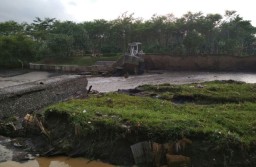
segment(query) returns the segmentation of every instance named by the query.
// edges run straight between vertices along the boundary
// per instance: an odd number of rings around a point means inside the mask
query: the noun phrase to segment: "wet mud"
[[[39,157],[39,154],[33,153],[32,148],[33,144],[27,142],[31,141],[30,139],[22,138],[11,138],[0,136],[0,167],[75,167],[79,166],[90,167],[112,167],[113,165],[97,160],[91,160],[83,158],[73,158],[64,156],[44,157]]]
[[[173,72],[157,71],[155,72],[147,73],[143,75],[131,75],[127,77],[88,77],[88,87],[92,85],[92,89],[101,92],[105,92],[118,91],[118,89],[131,89],[144,84],[154,84],[154,85],[166,83],[173,84],[179,84],[196,83],[208,81],[219,80],[233,80],[240,81],[248,83],[256,83],[256,73],[245,73],[223,72]]]

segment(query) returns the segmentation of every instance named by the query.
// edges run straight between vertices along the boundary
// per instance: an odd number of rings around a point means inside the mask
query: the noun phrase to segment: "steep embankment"
[[[156,55],[147,55],[146,54],[145,59],[146,68],[150,70],[191,70],[198,71],[202,70],[207,71],[211,70],[212,71],[256,71],[256,56],[248,56],[244,57],[232,56],[178,56]]]

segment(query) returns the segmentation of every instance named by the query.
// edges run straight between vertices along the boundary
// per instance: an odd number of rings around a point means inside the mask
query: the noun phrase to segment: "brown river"
[[[43,157],[37,158],[34,160],[27,161],[23,163],[13,161],[9,161],[1,163],[0,162],[0,167],[112,167],[114,166],[100,161],[90,161],[86,159],[82,158],[72,158],[66,157],[62,156],[64,157],[59,157],[45,158]]]
[[[116,91],[119,89],[127,89],[134,88],[140,85],[145,84],[160,84],[165,83],[176,84],[195,83],[207,81],[218,80],[231,80],[229,79],[251,83],[256,83],[256,73],[252,73],[212,72],[153,72],[138,76],[129,76],[128,78],[120,77],[92,77],[88,76],[88,87],[92,85],[92,89],[101,92],[107,92]],[[55,157],[50,158],[39,157],[34,160],[27,161],[23,163],[20,163],[12,161],[8,161],[0,163],[0,167],[81,167],[79,166],[88,167],[105,167],[114,166],[109,164],[98,161],[90,161],[86,159],[82,158]],[[34,72],[14,77],[5,78],[0,78],[0,88],[13,85],[29,82],[36,80],[44,79],[49,78],[53,74],[45,72]],[[11,158],[11,151],[3,147],[0,142],[0,161],[1,159],[1,155],[10,156]],[[6,153],[2,154],[4,150]]]

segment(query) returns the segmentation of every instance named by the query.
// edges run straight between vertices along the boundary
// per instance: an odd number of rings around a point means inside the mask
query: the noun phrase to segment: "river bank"
[[[47,108],[40,119],[42,123],[43,128],[35,124],[30,124],[27,129],[29,133],[41,137],[37,139],[37,143],[45,143],[36,150],[41,154],[48,155],[59,155],[59,154],[72,156],[83,155],[87,157],[105,160],[112,164],[130,166],[135,164],[147,166],[154,166],[177,163],[180,165],[191,165],[199,167],[208,166],[229,166],[233,167],[240,166],[255,166],[256,162],[255,142],[255,100],[256,98],[253,92],[256,90],[255,84],[248,84],[230,80],[226,81],[217,81],[179,85],[166,84],[150,85],[141,86],[134,89],[124,90],[119,90],[119,92],[102,94],[103,93],[91,94],[88,98],[68,101],[63,103],[56,104]],[[150,148],[148,151],[152,153],[147,159],[143,154],[144,160],[138,164],[131,149],[135,144],[143,143]]]
[[[114,164],[123,164],[127,163],[131,165],[135,163],[131,153],[126,151],[131,149],[131,145],[135,144],[141,141],[151,141],[159,144],[170,143],[176,143],[185,137],[192,141],[192,149],[188,146],[183,155],[192,159],[193,164],[208,164],[213,165],[225,166],[224,162],[234,166],[249,166],[255,162],[253,150],[254,146],[253,142],[237,141],[237,137],[247,138],[251,138],[255,137],[254,126],[255,126],[253,113],[254,105],[254,100],[253,96],[254,88],[253,83],[251,88],[245,91],[242,84],[234,84],[239,87],[234,87],[233,83],[227,83],[227,87],[232,88],[231,94],[227,94],[226,89],[222,89],[218,84],[210,86],[201,82],[209,80],[220,79],[235,79],[255,83],[255,74],[249,73],[222,73],[192,73],[188,72],[176,73],[162,73],[161,72],[139,76],[101,78],[93,78],[87,77],[89,82],[88,86],[92,85],[93,89],[99,91],[105,87],[105,91],[117,91],[118,89],[127,88],[132,90],[121,90],[118,92],[131,94],[133,96],[113,95],[97,94],[91,95],[93,100],[78,101],[74,103],[70,102],[59,104],[68,108],[57,107],[57,112],[48,110],[49,116],[44,115],[46,121],[44,125],[46,129],[50,131],[56,142],[52,153],[63,153],[58,149],[65,148],[64,154],[67,155],[78,153],[82,150],[88,152],[84,154],[88,157],[105,159]],[[212,123],[208,127],[212,127],[216,121],[216,131],[201,133],[189,133],[191,129],[188,127],[195,126],[195,130],[204,127],[201,123],[208,120]],[[197,95],[185,94],[173,95],[183,89],[177,86],[183,83],[197,83],[188,86],[184,85],[185,89],[195,89]],[[210,91],[211,103],[199,104],[196,99],[203,100],[207,96],[202,96],[200,90],[206,90],[206,93]],[[152,84],[156,83],[156,87],[150,87],[145,93],[140,89],[132,89],[140,84]],[[181,119],[167,112],[167,108],[171,111],[175,108],[174,113],[184,114],[187,113],[193,115],[188,115]],[[69,138],[80,134],[86,134],[86,136],[78,137],[74,144]],[[67,151],[79,142],[81,150]],[[63,121],[63,116],[66,112],[74,113],[68,116],[70,119]],[[150,120],[152,115],[154,117],[152,126],[143,127]],[[190,110],[206,111],[205,116]],[[221,135],[226,134],[234,135],[234,140]],[[244,123],[240,124],[230,121],[236,118]],[[166,124],[172,125],[173,127],[166,128],[166,131],[161,132]],[[241,164],[235,163],[231,163],[232,159],[238,159]],[[135,98],[136,95],[150,97],[139,99]],[[197,114],[199,117],[194,120],[188,119]],[[239,97],[238,101],[226,100],[225,96],[235,100]],[[134,123],[129,116],[129,112],[136,120]],[[77,115],[79,119],[73,122],[72,118]],[[194,162],[195,159],[207,159],[203,161]],[[176,85],[171,85],[165,84],[161,86],[161,83],[173,83]],[[221,98],[213,97],[217,94],[224,96]],[[224,143],[218,141],[226,140],[231,143]],[[177,129],[176,123],[181,124],[181,127]],[[215,157],[215,154],[221,154],[221,157]],[[251,98],[240,95],[248,94]],[[131,135],[126,136],[129,131],[132,131]],[[244,137],[249,133],[252,137]],[[143,109],[147,113],[140,113]],[[248,133],[246,129],[253,130]],[[59,142],[59,138],[65,139]],[[243,114],[250,114],[248,117]],[[142,127],[138,132],[138,127]],[[38,135],[42,135],[40,130]],[[118,137],[117,144],[115,138]],[[193,158],[193,154],[198,156]],[[211,133],[213,138],[209,137]],[[208,152],[211,152],[207,158]],[[204,153],[206,157],[202,158]],[[83,117],[79,117],[81,113]],[[248,124],[244,124],[247,120]],[[86,127],[86,131],[82,130]],[[121,158],[125,156],[125,160]],[[52,118],[59,118],[58,120]],[[228,128],[224,130],[220,129]]]

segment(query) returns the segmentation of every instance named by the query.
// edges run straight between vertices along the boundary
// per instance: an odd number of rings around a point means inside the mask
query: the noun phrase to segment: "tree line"
[[[126,52],[128,43],[137,41],[143,43],[143,51],[146,53],[163,54],[183,56],[204,55],[225,55],[244,56],[255,55],[256,51],[256,36],[255,38],[256,29],[249,20],[245,20],[235,11],[226,11],[224,16],[217,14],[209,14],[205,15],[201,12],[193,13],[189,12],[178,18],[171,14],[161,16],[157,15],[153,15],[150,20],[144,20],[140,18],[134,18],[133,14],[124,13],[116,19],[109,21],[103,19],[78,23],[70,21],[60,21],[53,18],[35,18],[32,23],[18,23],[14,21],[9,21],[0,23],[0,65],[7,66],[18,64],[45,58],[46,57],[57,57],[84,56],[88,54],[94,54],[92,55],[103,54],[108,55]]]

